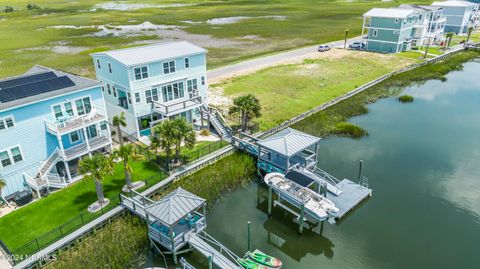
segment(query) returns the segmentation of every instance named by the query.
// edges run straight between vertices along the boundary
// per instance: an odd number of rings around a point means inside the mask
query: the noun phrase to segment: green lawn
[[[38,10],[27,10],[25,6],[28,1],[8,0],[0,0],[0,9],[8,5],[17,9],[12,13],[0,13],[0,77],[19,74],[35,64],[41,64],[95,78],[92,62],[88,54],[97,51],[138,45],[160,41],[185,39],[208,49],[208,67],[212,68],[256,56],[308,45],[343,39],[344,29],[349,28],[351,36],[359,35],[362,27],[362,14],[373,7],[388,7],[410,2],[431,2],[424,0],[402,0],[394,2],[368,1],[297,0],[279,1],[275,0],[253,1],[238,0],[218,1],[208,0],[120,1],[124,3],[163,5],[174,4],[185,4],[187,6],[149,7],[132,10],[115,10],[99,8],[96,4],[114,1],[101,2],[92,0],[73,1],[67,0],[43,0],[31,1],[42,8]],[[149,22],[156,25],[163,25],[163,29],[149,29],[142,31],[116,33],[104,36],[92,35],[101,32],[100,27],[105,27],[108,32],[124,25],[137,25],[145,22]],[[206,22],[211,19],[234,17],[243,17],[243,20],[226,24],[212,24]],[[71,28],[51,28],[65,25]]]
[[[333,50],[331,55],[338,55],[315,59],[309,59],[300,64],[293,64],[271,67],[252,74],[232,79],[220,84],[211,86],[212,90],[216,90],[229,97],[250,93],[256,95],[260,100],[262,107],[262,117],[258,119],[261,129],[265,130],[330,100],[385,74],[413,62],[410,58],[399,58],[394,55],[385,55],[373,53]]]
[[[0,219],[0,232],[1,238],[7,245],[12,250],[57,227],[82,213],[86,213],[87,218],[91,218],[100,214],[91,214],[86,212],[86,208],[93,202],[97,200],[93,181],[80,181],[60,191],[54,193],[42,199],[17,210],[1,218]],[[148,162],[139,161],[131,162],[134,182],[135,181],[148,179],[149,185],[159,181],[166,177],[164,173],[160,172],[156,166]],[[104,180],[104,186],[105,196],[112,199],[116,198],[121,189],[125,184],[122,164],[118,163],[115,168],[115,173]],[[113,202],[109,208],[116,206]]]

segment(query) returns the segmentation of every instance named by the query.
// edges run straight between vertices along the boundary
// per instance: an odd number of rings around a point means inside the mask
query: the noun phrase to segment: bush
[[[33,3],[28,3],[30,4],[26,4],[28,5],[26,6],[28,10],[40,9],[41,8],[37,5]]]
[[[210,134],[210,133],[209,129],[205,128],[201,130],[200,130],[199,134],[202,136],[209,136]]]
[[[10,6],[5,6],[4,11],[5,13],[9,13],[14,11],[14,8]]]
[[[403,103],[409,103],[414,101],[414,97],[409,95],[403,95],[399,97],[398,96],[398,101],[402,102]]]
[[[368,132],[362,128],[358,126],[348,122],[341,122],[336,124],[334,133],[335,132],[337,134],[344,135],[356,138],[358,138],[369,135],[368,134]]]

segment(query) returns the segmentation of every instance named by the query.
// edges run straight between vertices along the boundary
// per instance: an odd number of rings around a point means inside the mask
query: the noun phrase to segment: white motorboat
[[[321,195],[317,193],[309,188],[301,186],[294,182],[286,178],[283,174],[279,173],[268,173],[264,178],[264,182],[272,186],[276,191],[287,195],[282,195],[282,198],[288,200],[293,198],[298,202],[304,203],[306,211],[313,215],[320,220],[324,220],[330,217],[334,217],[339,210],[332,201]]]

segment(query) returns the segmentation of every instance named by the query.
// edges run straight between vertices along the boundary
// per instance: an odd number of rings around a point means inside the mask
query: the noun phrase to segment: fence
[[[96,219],[105,213],[118,206],[120,202],[119,195],[109,197],[110,203],[106,206],[101,208],[99,212],[95,213],[91,213],[87,211],[83,212],[59,226],[53,229],[17,248],[10,251],[7,246],[0,241],[0,247],[3,247],[8,253],[12,257],[14,257],[13,263],[16,264],[28,257],[31,256],[39,251],[78,229],[88,223]],[[145,189],[154,185],[162,179],[160,176],[154,176],[144,180],[146,186],[141,189]]]

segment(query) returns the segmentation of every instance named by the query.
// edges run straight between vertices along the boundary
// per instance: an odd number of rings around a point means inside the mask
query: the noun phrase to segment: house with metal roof
[[[35,66],[24,74],[0,80],[0,177],[6,179],[7,187],[1,192],[7,200],[18,199],[29,195],[32,191],[38,197],[45,188],[63,188],[77,179],[77,163],[82,156],[89,155],[96,151],[105,151],[111,148],[111,140],[105,104],[101,88],[101,84],[96,81],[73,74],[41,66]]]
[[[466,1],[443,1],[441,2],[433,2],[431,6],[439,7],[443,8],[443,13],[446,17],[445,32],[453,32],[457,34],[462,34],[466,33],[469,27],[478,27],[480,19],[479,16],[479,4],[474,2]]]
[[[188,42],[179,42],[163,43],[124,49],[93,53],[92,58],[98,80],[105,84],[104,91],[109,118],[124,112],[127,122],[127,127],[122,130],[136,137],[149,136],[153,125],[164,119],[179,116],[183,117],[190,123],[201,126],[203,112],[208,113],[206,106],[207,91],[206,72],[206,50]]]
[[[427,43],[432,44],[436,43],[439,41],[444,40],[444,31],[446,20],[446,18],[443,14],[443,8],[435,6],[423,5],[403,4],[405,5],[400,5],[400,8],[413,10],[419,13],[418,20],[414,26],[413,37],[413,46],[426,46]]]
[[[410,50],[414,42],[414,37],[415,27],[421,19],[422,14],[415,10],[408,8],[374,8],[363,15],[362,38],[366,45],[365,50],[387,53],[396,53]]]

